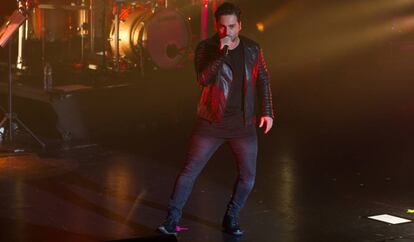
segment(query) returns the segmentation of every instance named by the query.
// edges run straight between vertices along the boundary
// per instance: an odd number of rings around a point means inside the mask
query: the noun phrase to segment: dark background
[[[334,1],[299,0],[295,1],[235,1],[243,8],[242,33],[260,43],[263,49],[270,73],[276,114],[276,127],[301,135],[303,130],[331,135],[346,135],[356,132],[370,136],[376,142],[403,136],[407,139],[413,132],[411,124],[414,118],[412,71],[411,65],[414,53],[412,32],[414,27],[411,17],[414,6],[406,1],[378,1],[374,4],[368,0]],[[191,60],[186,67],[176,72],[160,73],[156,78],[161,79],[147,86],[152,90],[163,90],[171,96],[168,102],[172,105],[177,102],[183,109],[183,119],[192,120],[199,90],[196,84]],[[175,1],[176,6],[187,12],[200,13],[199,5],[191,7],[191,1]],[[13,11],[15,2],[9,0],[2,3],[0,15],[7,15]],[[162,118],[156,108],[146,108],[145,116]],[[149,98],[153,107],[161,107],[166,103],[160,98]],[[266,26],[264,32],[257,31],[256,25],[260,21]],[[176,118],[166,111],[167,119],[163,118],[167,123]],[[197,36],[199,31],[197,23],[193,24],[193,33]],[[6,56],[3,49],[0,54],[4,62]],[[213,33],[212,24],[208,29]],[[210,17],[210,24],[214,20]]]

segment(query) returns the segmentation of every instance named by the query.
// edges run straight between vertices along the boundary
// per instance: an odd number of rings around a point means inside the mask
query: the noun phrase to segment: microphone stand
[[[18,27],[20,27],[24,20],[27,18],[17,11],[15,11],[7,23],[4,27],[5,28],[3,33],[0,37],[0,46],[4,47],[4,44],[8,42],[8,47],[9,51],[8,56],[8,109],[4,117],[0,122],[0,127],[3,127],[6,122],[8,122],[8,136],[10,145],[14,144],[13,125],[13,121],[15,121],[21,126],[44,148],[46,147],[45,143],[38,138],[17,116],[17,114],[13,112],[12,84],[13,83],[12,66],[12,39],[14,34]]]

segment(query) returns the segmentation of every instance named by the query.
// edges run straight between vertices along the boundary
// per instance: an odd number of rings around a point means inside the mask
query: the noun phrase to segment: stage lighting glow
[[[391,215],[385,214],[381,214],[383,215],[372,216],[368,217],[368,218],[379,221],[384,222],[390,224],[398,224],[411,222],[412,221],[404,218],[398,217]]]
[[[265,25],[267,36],[271,36],[264,41],[271,47],[277,39],[277,47],[267,51],[270,56],[282,55],[286,65],[293,69],[319,66],[320,60],[324,61],[349,57],[354,54],[375,48],[379,48],[403,36],[414,32],[414,17],[407,9],[414,7],[414,0],[378,0],[374,5],[369,1],[346,1],[336,4],[313,4],[298,0],[293,0],[277,7],[273,12],[256,21]],[[255,26],[259,32],[259,26]],[[281,52],[282,48],[287,50]]]
[[[265,28],[264,24],[262,22],[258,22],[256,25],[258,31],[260,32],[264,32]]]

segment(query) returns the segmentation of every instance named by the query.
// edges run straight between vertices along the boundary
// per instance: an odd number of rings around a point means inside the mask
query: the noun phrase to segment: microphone
[[[226,45],[223,46],[223,51],[225,54],[223,55],[227,56],[229,52],[228,48],[230,47],[226,44]]]

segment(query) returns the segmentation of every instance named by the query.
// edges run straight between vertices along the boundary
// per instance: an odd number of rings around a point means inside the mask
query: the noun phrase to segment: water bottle
[[[51,90],[53,86],[52,71],[52,66],[48,63],[46,63],[44,67],[44,78],[43,83],[44,91],[49,91]]]

